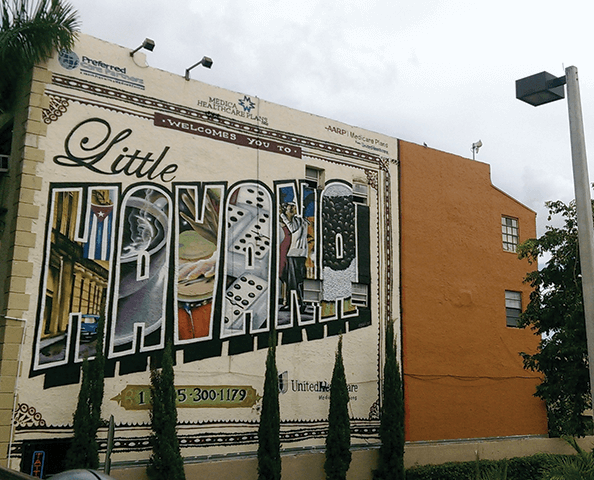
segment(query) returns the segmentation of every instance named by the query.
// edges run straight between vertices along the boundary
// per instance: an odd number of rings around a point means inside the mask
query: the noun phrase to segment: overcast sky
[[[191,74],[195,79],[318,115],[469,158],[472,144],[480,139],[484,143],[475,159],[490,164],[493,184],[538,212],[538,232],[542,234],[547,220],[545,200],[572,200],[573,192],[569,130],[566,100],[534,108],[515,99],[515,80],[545,70],[557,76],[564,76],[564,68],[575,64],[579,74],[587,147],[594,161],[594,44],[591,9],[585,0],[558,2],[547,0],[500,0],[494,3],[481,0],[167,0],[71,0],[72,5],[80,12],[83,32],[120,45],[136,48],[146,36],[155,40],[156,48],[146,56],[151,66],[183,75],[185,69],[207,55],[215,61],[211,70],[198,67]],[[589,161],[590,176],[594,176],[593,160]]]

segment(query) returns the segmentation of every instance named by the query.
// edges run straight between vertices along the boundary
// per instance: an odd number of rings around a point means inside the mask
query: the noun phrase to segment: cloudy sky
[[[564,76],[564,68],[575,64],[579,73],[587,147],[594,161],[594,37],[591,26],[591,11],[584,0],[522,0],[489,2],[481,0],[149,0],[70,0],[81,16],[83,32],[134,49],[146,36],[156,41],[155,51],[146,53],[150,66],[181,74],[205,54],[215,60],[211,70],[199,68],[192,71],[193,78],[280,104],[465,157],[472,158],[471,145],[480,139],[484,143],[475,159],[491,164],[492,181],[496,186],[538,212],[538,231],[542,233],[547,220],[545,200],[572,200],[573,188],[567,105],[564,100],[536,108],[515,100],[515,80],[545,70],[557,76]],[[591,179],[594,175],[593,161],[589,161]]]

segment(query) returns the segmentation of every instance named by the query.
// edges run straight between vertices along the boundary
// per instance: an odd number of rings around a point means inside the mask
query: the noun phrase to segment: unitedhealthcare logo
[[[289,380],[287,371],[282,372],[279,376],[278,374],[279,392],[283,394],[287,393],[288,389]]]
[[[278,385],[280,394],[285,394],[290,391],[295,393],[318,394],[318,400],[329,400],[330,394],[331,384],[324,380],[311,381],[307,381],[290,379],[287,370],[278,375]],[[359,386],[358,384],[347,384],[347,388],[350,400],[357,400],[357,395],[352,395],[358,392]]]
[[[84,55],[81,58],[74,52],[62,50],[59,54],[58,60],[61,66],[67,70],[74,70],[80,67],[80,71],[82,74],[98,78],[112,82],[144,90],[145,88],[143,78],[134,77],[127,74],[126,68],[106,63],[106,62],[88,57]]]

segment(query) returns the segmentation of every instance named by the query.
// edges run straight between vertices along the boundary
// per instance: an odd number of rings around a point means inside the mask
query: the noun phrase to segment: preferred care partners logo
[[[125,67],[110,64],[99,59],[95,59],[84,55],[80,57],[75,52],[63,50],[59,53],[58,60],[61,66],[67,70],[74,70],[79,68],[82,74],[139,89],[144,90],[145,88],[143,79],[129,75]]]
[[[74,52],[67,51],[63,49],[59,54],[58,59],[61,66],[67,70],[74,70],[79,66],[80,62],[78,55]]]

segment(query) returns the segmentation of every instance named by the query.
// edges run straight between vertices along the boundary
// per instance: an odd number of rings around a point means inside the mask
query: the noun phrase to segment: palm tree
[[[576,451],[576,455],[571,456],[549,455],[545,456],[549,460],[547,468],[544,469],[542,478],[545,480],[594,480],[594,452],[586,452],[580,447],[574,437],[563,437],[566,442]]]
[[[58,0],[39,0],[33,3],[28,0],[2,0],[0,15],[0,89],[0,113],[10,112],[14,105],[16,87],[21,77],[36,64],[49,59],[55,50],[72,49],[79,26],[78,12],[69,4]]]

